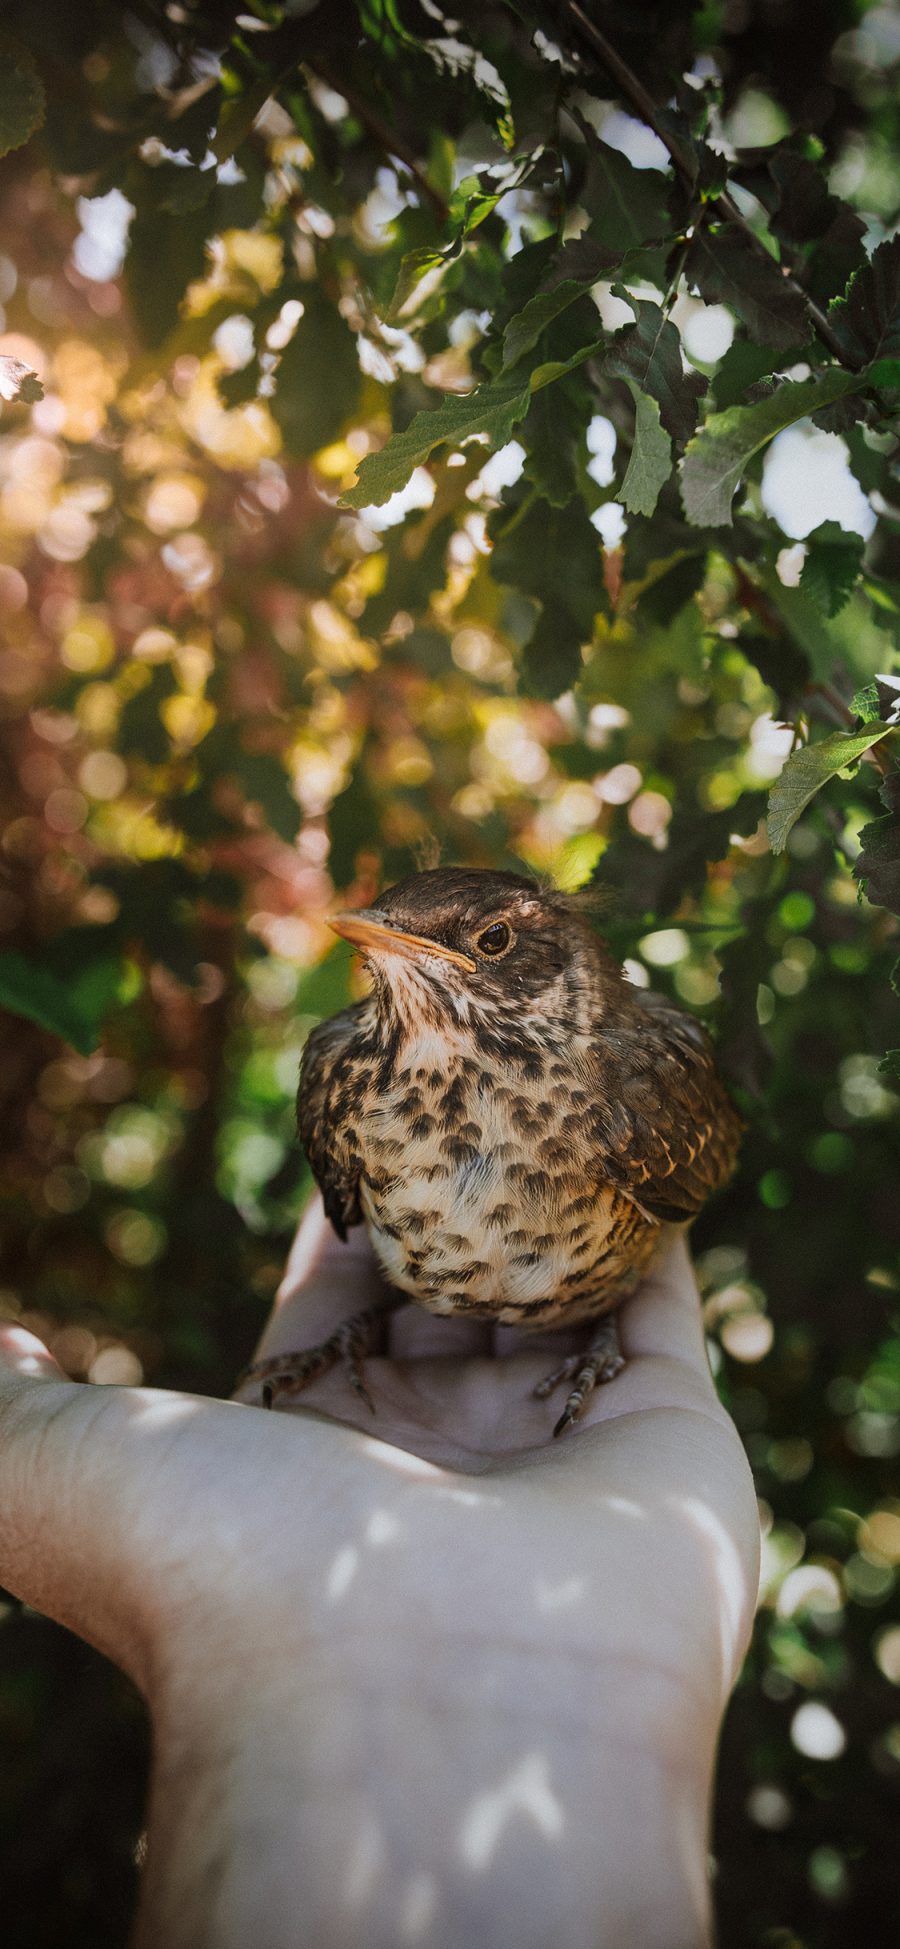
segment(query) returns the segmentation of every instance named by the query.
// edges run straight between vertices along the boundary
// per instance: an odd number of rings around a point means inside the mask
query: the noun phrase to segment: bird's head
[[[371,969],[378,1008],[412,1026],[505,1021],[577,1032],[597,1016],[598,989],[607,983],[613,993],[621,987],[621,972],[570,898],[520,875],[493,870],[441,868],[411,876],[383,893],[374,907],[337,916],[328,924],[362,951]]]

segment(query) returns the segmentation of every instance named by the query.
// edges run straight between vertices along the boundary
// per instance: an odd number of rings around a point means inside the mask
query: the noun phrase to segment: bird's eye
[[[481,953],[490,956],[497,956],[505,952],[510,944],[512,937],[511,931],[506,922],[500,921],[491,925],[477,937],[476,946]]]

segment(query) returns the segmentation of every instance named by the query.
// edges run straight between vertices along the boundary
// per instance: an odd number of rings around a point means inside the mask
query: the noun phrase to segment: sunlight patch
[[[517,1814],[525,1816],[545,1839],[559,1839],[564,1823],[563,1808],[549,1786],[546,1761],[541,1754],[531,1754],[513,1770],[499,1787],[478,1797],[464,1820],[460,1834],[460,1850],[465,1864],[476,1871],[483,1871],[489,1867],[505,1829]]]

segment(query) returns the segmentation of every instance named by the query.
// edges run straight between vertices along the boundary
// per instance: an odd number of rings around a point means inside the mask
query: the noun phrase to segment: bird
[[[631,982],[588,918],[581,901],[525,874],[471,867],[438,867],[406,877],[379,896],[376,905],[335,915],[328,925],[364,955],[372,979],[369,994],[313,1029],[303,1052],[297,1101],[298,1132],[337,1235],[364,1222],[388,1287],[385,1305],[355,1314],[317,1347],[260,1361],[243,1377],[262,1381],[264,1406],[276,1406],[341,1360],[354,1391],[374,1410],[362,1366],[383,1331],[385,1311],[411,1300],[437,1315],[467,1317],[539,1331],[588,1323],[587,1346],[555,1367],[533,1390],[541,1398],[570,1383],[555,1435],[577,1421],[596,1386],[613,1380],[625,1365],[616,1327],[617,1310],[639,1283],[666,1223],[686,1224],[734,1171],[743,1124],[716,1070],[712,1044],[702,1024],[675,1003]]]

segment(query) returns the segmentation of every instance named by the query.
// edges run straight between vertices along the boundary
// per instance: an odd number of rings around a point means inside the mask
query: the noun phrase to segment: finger
[[[345,1243],[339,1240],[324,1210],[321,1198],[317,1193],[308,1205],[295,1236],[273,1312],[262,1334],[255,1359],[290,1353],[318,1344],[354,1313],[382,1302],[387,1290],[363,1225],[352,1228]]]
[[[238,1481],[262,1417],[246,1417],[228,1404],[181,1393],[70,1382],[31,1335],[9,1328],[0,1340],[0,1583],[32,1607],[66,1626],[125,1669],[146,1694],[159,1679],[170,1651],[173,1620],[180,1623],[203,1588],[203,1558],[218,1525],[216,1579],[234,1547],[229,1469]]]
[[[11,1382],[14,1377],[54,1381],[65,1381],[67,1377],[50,1352],[36,1336],[15,1324],[0,1326],[0,1389],[5,1379]]]
[[[388,1352],[392,1359],[463,1358],[483,1356],[491,1353],[493,1332],[490,1323],[461,1317],[444,1317],[432,1315],[420,1306],[411,1303],[391,1315],[388,1336]]]
[[[685,1229],[665,1225],[658,1250],[640,1287],[622,1307],[619,1319],[622,1346],[626,1357],[645,1355],[666,1356],[684,1361],[705,1378],[710,1376],[702,1322],[699,1293]]]
[[[114,1425],[125,1415],[131,1390],[88,1386],[69,1381],[40,1342],[19,1327],[6,1327],[0,1334],[0,1583],[32,1606],[71,1628],[137,1674],[133,1610],[122,1573],[128,1549],[121,1532],[120,1514],[128,1473],[128,1459]]]

